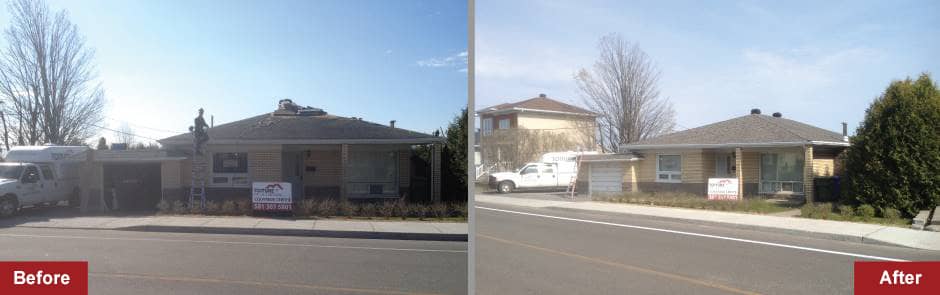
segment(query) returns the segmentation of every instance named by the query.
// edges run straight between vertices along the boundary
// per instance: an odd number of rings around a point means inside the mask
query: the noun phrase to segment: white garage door
[[[591,163],[590,180],[590,189],[592,193],[599,192],[621,192],[622,178],[623,173],[622,166],[618,163]]]

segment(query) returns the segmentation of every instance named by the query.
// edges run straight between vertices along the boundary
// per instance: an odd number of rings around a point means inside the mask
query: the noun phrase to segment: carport
[[[170,157],[162,150],[96,150],[93,154],[87,177],[85,194],[90,199],[83,202],[83,208],[93,208],[98,211],[130,211],[153,210],[158,202],[168,196],[176,197],[182,193],[180,179],[181,163],[184,157]]]

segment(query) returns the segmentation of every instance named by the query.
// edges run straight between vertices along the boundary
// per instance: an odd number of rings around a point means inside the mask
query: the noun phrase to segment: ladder
[[[191,179],[191,183],[189,195],[189,203],[190,208],[195,208],[197,199],[198,201],[198,208],[205,209],[206,198],[205,181],[204,177],[207,169],[208,161],[205,157],[204,153],[194,141],[193,148],[193,155],[191,167],[192,168]]]
[[[190,190],[189,198],[189,202],[190,208],[194,208],[196,199],[198,196],[199,206],[200,209],[204,209],[206,201],[205,186],[205,181],[199,182],[200,186],[196,188],[196,180],[192,179]]]
[[[577,158],[576,162],[577,162],[574,172],[574,174],[571,178],[568,186],[565,193],[569,193],[569,197],[573,199],[575,198],[576,192],[576,188],[577,182],[582,156],[578,154]]]

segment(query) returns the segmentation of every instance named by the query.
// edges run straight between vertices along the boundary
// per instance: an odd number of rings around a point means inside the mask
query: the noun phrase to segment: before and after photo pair
[[[0,0],[0,294],[940,294],[940,1],[715,1],[379,0]]]

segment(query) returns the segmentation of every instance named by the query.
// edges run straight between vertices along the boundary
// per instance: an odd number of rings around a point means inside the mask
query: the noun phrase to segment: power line
[[[178,134],[181,133],[185,133],[185,131],[175,131],[169,130],[150,127],[133,123],[128,122],[124,120],[119,120],[115,118],[106,116],[106,118],[117,122],[124,123],[145,129],[162,132]]]
[[[126,132],[101,126],[95,124],[91,124],[92,126],[122,134],[128,135],[132,136],[151,140],[156,141],[160,140],[158,139],[144,136]]]

